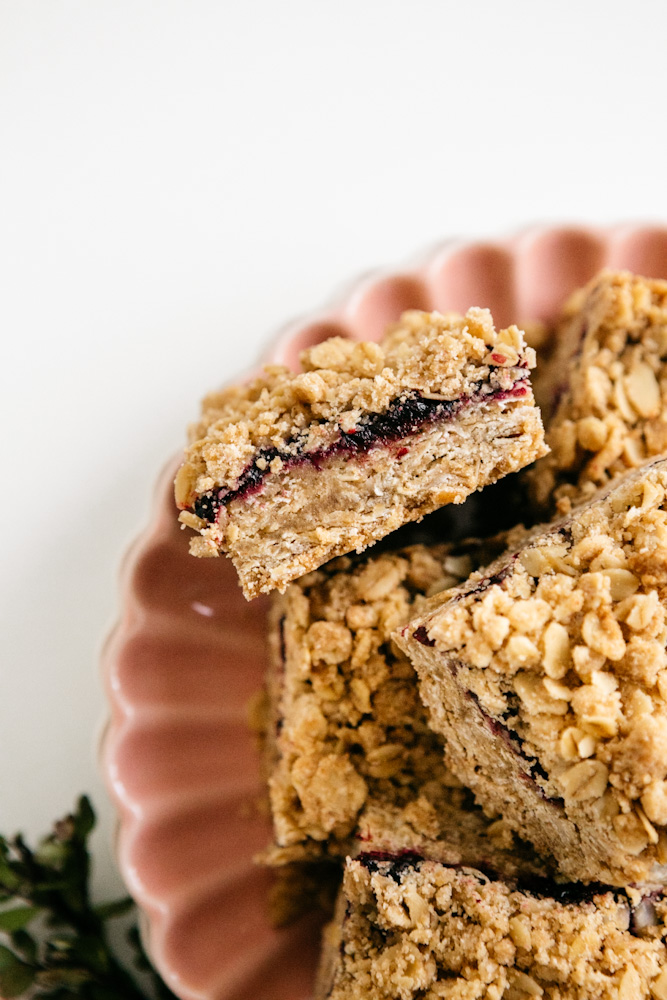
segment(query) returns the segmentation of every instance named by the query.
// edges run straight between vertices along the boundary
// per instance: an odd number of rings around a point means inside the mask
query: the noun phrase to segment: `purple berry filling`
[[[514,553],[511,557],[509,563],[492,576],[485,578],[480,581],[473,587],[458,595],[455,599],[460,600],[466,597],[480,593],[494,585],[501,585],[505,579],[509,576],[518,557],[518,553]]]
[[[280,680],[281,688],[283,688],[285,683],[286,657],[286,649],[285,628],[286,616],[284,615],[280,618],[279,625],[280,649]],[[280,736],[284,723],[284,717],[280,715],[276,723],[276,736]]]
[[[428,636],[428,632],[424,626],[420,626],[413,634],[413,637],[421,644],[427,647],[435,647],[435,641]]]
[[[380,871],[397,883],[400,883],[403,873],[419,866],[419,864],[426,859],[418,853],[406,849],[396,853],[381,851],[376,851],[360,854],[357,860],[372,874]]]
[[[220,509],[235,500],[242,499],[259,491],[270,472],[269,465],[276,458],[281,458],[284,467],[291,468],[307,463],[319,469],[326,460],[339,455],[353,456],[365,453],[378,446],[386,447],[396,443],[430,424],[455,418],[462,409],[469,405],[484,402],[495,402],[523,397],[529,392],[525,380],[519,380],[511,390],[499,390],[485,394],[479,393],[451,401],[427,399],[417,392],[394,399],[384,413],[366,415],[352,432],[340,430],[339,438],[329,447],[307,452],[300,450],[298,439],[288,442],[291,446],[289,450],[282,451],[277,448],[263,448],[241,474],[234,489],[220,488],[207,492],[196,499],[191,509],[197,516],[210,523],[217,519]],[[407,451],[401,449],[397,458]]]
[[[534,786],[541,798],[556,806],[564,807],[562,798],[548,796],[540,784],[536,780],[536,776],[548,782],[548,774],[537,759],[526,754],[524,750],[524,744],[520,737],[500,721],[492,717],[482,708],[478,696],[470,690],[465,690],[465,697],[474,703],[480,714],[487,729],[502,740],[511,752],[522,761],[522,778]],[[413,632],[413,637],[421,644],[428,647],[435,647],[435,641],[429,637],[426,627],[421,626]],[[449,663],[449,669],[455,678],[458,673],[458,667],[456,663]],[[497,577],[504,578],[508,573],[504,569]],[[485,581],[484,588],[488,585],[489,581]],[[492,581],[498,582],[495,576]],[[508,716],[514,713],[508,712]]]
[[[470,690],[465,690],[465,696],[475,704],[482,717],[485,726],[496,736],[501,739],[512,753],[522,761],[522,777],[536,789],[541,798],[555,806],[564,807],[562,798],[548,796],[536,779],[538,777],[544,781],[548,781],[548,774],[537,759],[526,754],[524,750],[524,743],[518,735],[512,731],[500,721],[491,717],[481,706],[478,696]]]

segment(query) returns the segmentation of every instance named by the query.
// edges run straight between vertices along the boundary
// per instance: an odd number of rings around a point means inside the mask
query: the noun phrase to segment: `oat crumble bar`
[[[505,548],[504,538],[434,546],[417,545],[367,558],[343,557],[289,586],[285,596],[274,596],[270,628],[271,666],[268,681],[269,709],[266,715],[265,761],[276,842],[262,859],[273,865],[330,858],[340,861],[345,855],[371,850],[427,852],[456,864],[464,855],[487,860],[516,846],[502,820],[488,821],[444,764],[442,739],[429,728],[413,667],[389,637],[395,628],[428,604],[428,595],[465,580],[474,566],[488,561]]]
[[[540,384],[550,383],[554,410],[551,420],[546,411],[547,441],[552,450],[529,474],[534,497],[543,514],[560,501],[560,510],[566,513],[568,502],[578,502],[614,477],[667,450],[667,281],[649,279],[626,272],[604,271],[570,298],[557,334],[555,356],[540,367]]]
[[[558,885],[539,878],[509,879],[470,868],[452,868],[436,862],[414,858],[380,860],[367,856],[348,861],[334,921],[326,930],[315,1000],[498,1000],[667,1000],[667,903],[660,890],[644,894],[606,886]]]
[[[445,736],[447,763],[484,807],[498,813],[522,837],[555,856],[565,877],[623,885],[667,876],[667,460],[662,458],[631,472],[560,521],[533,530],[523,544],[444,598],[439,607],[414,619],[395,634],[416,667],[432,725]]]
[[[540,414],[534,402],[528,374],[536,359],[517,326],[496,332],[489,311],[472,308],[464,317],[408,311],[379,344],[333,338],[302,352],[300,374],[278,366],[267,367],[263,375],[246,385],[229,388],[205,398],[202,417],[192,429],[186,459],[176,477],[175,492],[181,522],[200,533],[191,541],[191,553],[202,557],[226,552],[232,557],[247,599],[275,589],[283,591],[288,583],[341,554],[361,550],[407,522],[415,520],[446,504],[463,502],[467,496],[546,453]]]

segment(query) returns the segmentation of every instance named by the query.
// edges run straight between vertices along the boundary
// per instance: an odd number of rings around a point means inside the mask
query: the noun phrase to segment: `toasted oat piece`
[[[462,503],[468,495],[545,454],[540,413],[534,403],[528,374],[536,356],[516,326],[496,332],[489,311],[473,308],[463,317],[408,311],[379,345],[333,338],[302,353],[300,374],[275,366],[247,385],[227,389],[206,399],[174,488],[182,522],[200,533],[191,543],[192,554],[203,556],[227,552],[233,560],[247,599],[278,588],[282,593],[289,582],[343,553],[362,550],[406,522],[415,520],[448,503]]]
[[[368,558],[343,557],[290,586],[283,597],[274,596],[270,628],[271,666],[269,674],[264,759],[276,842],[262,859],[270,864],[336,859],[367,850],[427,852],[454,863],[471,856],[479,860],[513,847],[512,837],[500,821],[489,822],[445,766],[442,739],[429,728],[412,665],[390,639],[391,631],[428,603],[427,594],[461,582],[475,566],[490,560],[505,547],[501,538],[481,542],[466,542],[456,546],[414,546]]]
[[[369,855],[348,861],[334,919],[324,932],[324,946],[315,1000],[525,1000],[650,1000],[667,1000],[667,902],[660,891],[646,894],[604,886],[558,885],[543,878],[509,879],[470,868],[454,868],[409,856],[383,860]]]
[[[415,618],[395,634],[418,671],[422,696],[429,709],[431,723],[446,739],[446,762],[485,808],[500,813],[514,830],[541,850],[554,854],[566,878],[626,884],[667,877],[667,622],[667,460],[661,459],[633,471],[558,522],[535,529],[521,545],[443,599],[439,607]]]
[[[554,411],[551,420],[546,413],[547,441],[552,450],[529,474],[533,495],[542,513],[549,513],[560,500],[561,512],[566,512],[569,501],[578,502],[614,477],[667,449],[667,281],[648,279],[626,272],[604,271],[569,300],[556,336],[557,351],[540,369],[540,385],[550,384]]]

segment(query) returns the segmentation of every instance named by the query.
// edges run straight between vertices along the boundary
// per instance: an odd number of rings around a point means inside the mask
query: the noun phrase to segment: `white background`
[[[202,393],[251,363],[271,332],[292,316],[318,305],[358,272],[397,261],[448,235],[499,235],[533,221],[666,220],[667,6],[662,0],[513,0],[335,0],[0,0],[0,244],[2,592],[0,599],[0,831],[39,834],[84,791],[92,793],[103,822],[95,843],[97,894],[120,890],[110,848],[113,819],[96,767],[94,745],[104,705],[96,669],[100,643],[116,612],[116,568],[122,551],[146,519],[152,484],[163,462],[179,448]]]

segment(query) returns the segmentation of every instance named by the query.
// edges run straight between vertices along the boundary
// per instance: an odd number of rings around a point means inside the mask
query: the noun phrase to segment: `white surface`
[[[112,818],[96,768],[94,739],[103,704],[96,662],[102,638],[116,611],[116,567],[125,546],[145,520],[153,481],[164,460],[179,447],[202,393],[252,362],[267,336],[286,320],[319,304],[357,272],[394,262],[448,235],[495,235],[537,220],[604,222],[633,219],[665,221],[665,128],[667,6],[659,0],[535,2],[396,0],[244,0],[0,0],[0,283],[3,567],[0,671],[0,830],[40,833],[85,790],[92,793],[103,823],[96,844],[98,894],[120,890],[110,853]]]

